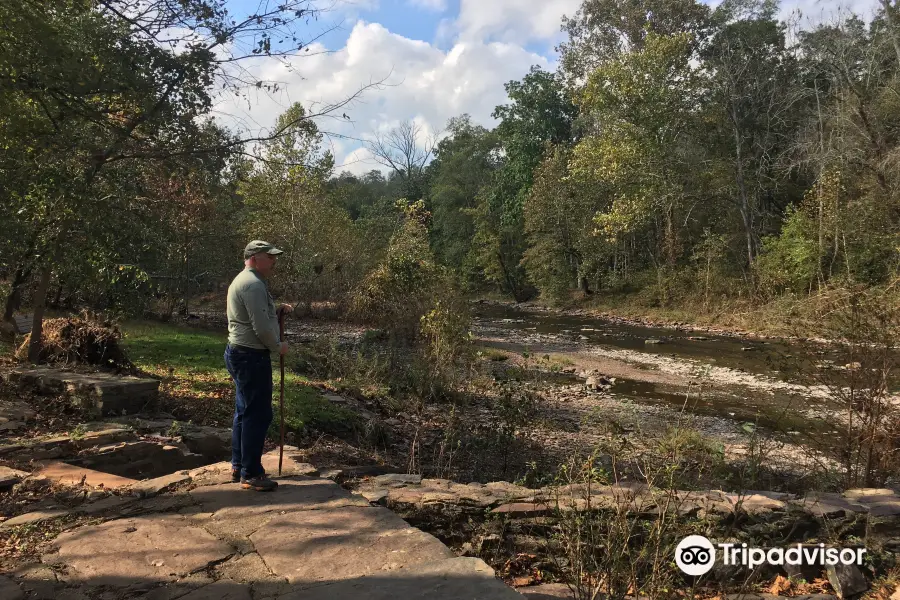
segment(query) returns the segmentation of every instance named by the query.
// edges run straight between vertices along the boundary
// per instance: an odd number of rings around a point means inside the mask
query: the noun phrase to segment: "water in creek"
[[[588,356],[593,353],[619,354],[642,370],[682,370],[685,374],[710,367],[713,373],[705,393],[689,393],[688,389],[654,381],[652,377],[617,377],[612,393],[625,399],[646,404],[661,404],[680,409],[685,406],[690,412],[756,424],[765,428],[785,432],[831,431],[820,419],[810,417],[827,405],[827,399],[813,396],[796,384],[789,368],[794,364],[793,354],[802,353],[824,361],[829,358],[821,351],[777,341],[749,339],[659,327],[643,326],[598,318],[549,312],[527,312],[512,307],[482,304],[476,308],[476,331],[483,337],[508,340],[555,353],[554,346],[558,344],[560,352]]]

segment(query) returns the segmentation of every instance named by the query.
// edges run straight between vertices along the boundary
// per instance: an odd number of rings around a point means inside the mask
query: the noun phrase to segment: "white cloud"
[[[443,11],[447,9],[447,0],[406,0],[412,6],[435,11]]]
[[[560,35],[561,23],[563,15],[573,16],[581,4],[581,0],[461,0],[459,16],[456,23],[456,27],[462,40],[476,40],[493,39],[512,43],[525,44],[532,41],[543,41],[555,39]]]
[[[490,114],[495,106],[507,101],[503,85],[507,81],[523,77],[533,63],[549,68],[548,59],[508,43],[459,42],[446,52],[428,43],[399,36],[378,24],[359,21],[354,26],[344,48],[335,52],[296,59],[293,73],[273,59],[261,59],[251,68],[254,74],[264,79],[284,81],[282,89],[275,95],[257,94],[250,105],[226,101],[217,106],[222,122],[239,123],[248,131],[256,132],[271,126],[278,114],[296,101],[315,111],[346,98],[371,81],[387,80],[381,89],[368,89],[359,99],[337,111],[333,118],[318,119],[321,129],[338,135],[333,144],[338,170],[346,163],[349,170],[364,172],[377,167],[366,150],[358,150],[364,140],[405,120],[415,119],[428,136],[441,131],[449,118],[467,111],[478,124],[493,125]],[[310,54],[322,49],[314,46]]]

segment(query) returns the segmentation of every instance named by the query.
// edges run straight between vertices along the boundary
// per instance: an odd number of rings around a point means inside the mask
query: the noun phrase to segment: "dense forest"
[[[519,80],[504,83],[509,101],[492,112],[497,125],[491,130],[460,114],[432,139],[413,120],[365,142],[382,167],[361,177],[336,169],[319,116],[351,111],[355,96],[315,112],[298,104],[286,111],[267,135],[243,136],[212,119],[216,96],[276,85],[254,79],[241,62],[258,56],[302,57],[304,26],[317,9],[306,0],[289,0],[270,11],[235,20],[218,0],[180,2],[121,0],[30,0],[0,3],[0,266],[7,321],[19,307],[90,306],[125,311],[188,312],[193,295],[213,291],[239,268],[240,250],[249,238],[264,238],[287,249],[277,287],[307,305],[322,301],[350,311],[390,297],[371,292],[387,276],[409,285],[456,286],[472,295],[498,292],[517,301],[535,298],[554,303],[619,294],[654,306],[687,305],[698,311],[737,296],[760,304],[785,295],[807,296],[840,286],[889,287],[897,278],[900,261],[900,19],[896,4],[885,0],[871,21],[847,12],[832,21],[804,27],[782,20],[773,0],[725,0],[714,9],[694,0],[588,0],[560,25],[568,38],[560,47],[556,73],[534,67]]]

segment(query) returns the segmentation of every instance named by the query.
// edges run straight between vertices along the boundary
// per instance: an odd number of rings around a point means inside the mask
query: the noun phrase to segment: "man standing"
[[[226,366],[236,386],[236,399],[232,435],[232,481],[241,483],[243,488],[258,491],[271,491],[277,487],[277,483],[268,478],[261,463],[264,444],[273,416],[272,402],[273,384],[271,353],[277,352],[284,356],[288,350],[287,343],[279,339],[278,312],[291,313],[291,305],[284,304],[276,311],[266,280],[273,271],[278,257],[283,251],[264,241],[254,240],[247,245],[244,252],[245,268],[231,283],[227,297],[228,343],[224,356]]]

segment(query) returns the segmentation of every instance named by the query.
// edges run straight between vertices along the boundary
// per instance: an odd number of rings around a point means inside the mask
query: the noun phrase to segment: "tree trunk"
[[[732,107],[732,118],[736,157],[735,168],[735,176],[740,198],[740,210],[745,230],[746,243],[747,247],[748,266],[752,267],[754,260],[753,227],[752,209],[746,187],[743,170],[742,159],[742,143],[737,118],[734,107]]]
[[[31,363],[35,364],[39,362],[42,349],[42,334],[43,316],[45,311],[47,294],[50,284],[53,268],[54,261],[48,261],[42,268],[40,278],[35,295],[35,301],[33,310],[32,329],[29,344],[28,355],[28,359]]]
[[[47,301],[47,297],[54,266],[58,263],[64,243],[69,235],[69,228],[72,223],[71,216],[62,222],[58,235],[53,243],[52,250],[42,266],[40,278],[33,301],[34,309],[32,323],[32,329],[29,343],[28,358],[31,363],[38,363],[42,349],[42,332],[43,318]],[[91,174],[89,181],[93,178]]]
[[[3,320],[12,324],[15,311],[20,307],[21,301],[22,290],[30,274],[31,270],[20,265],[16,270],[12,283],[10,292],[6,299]]]

